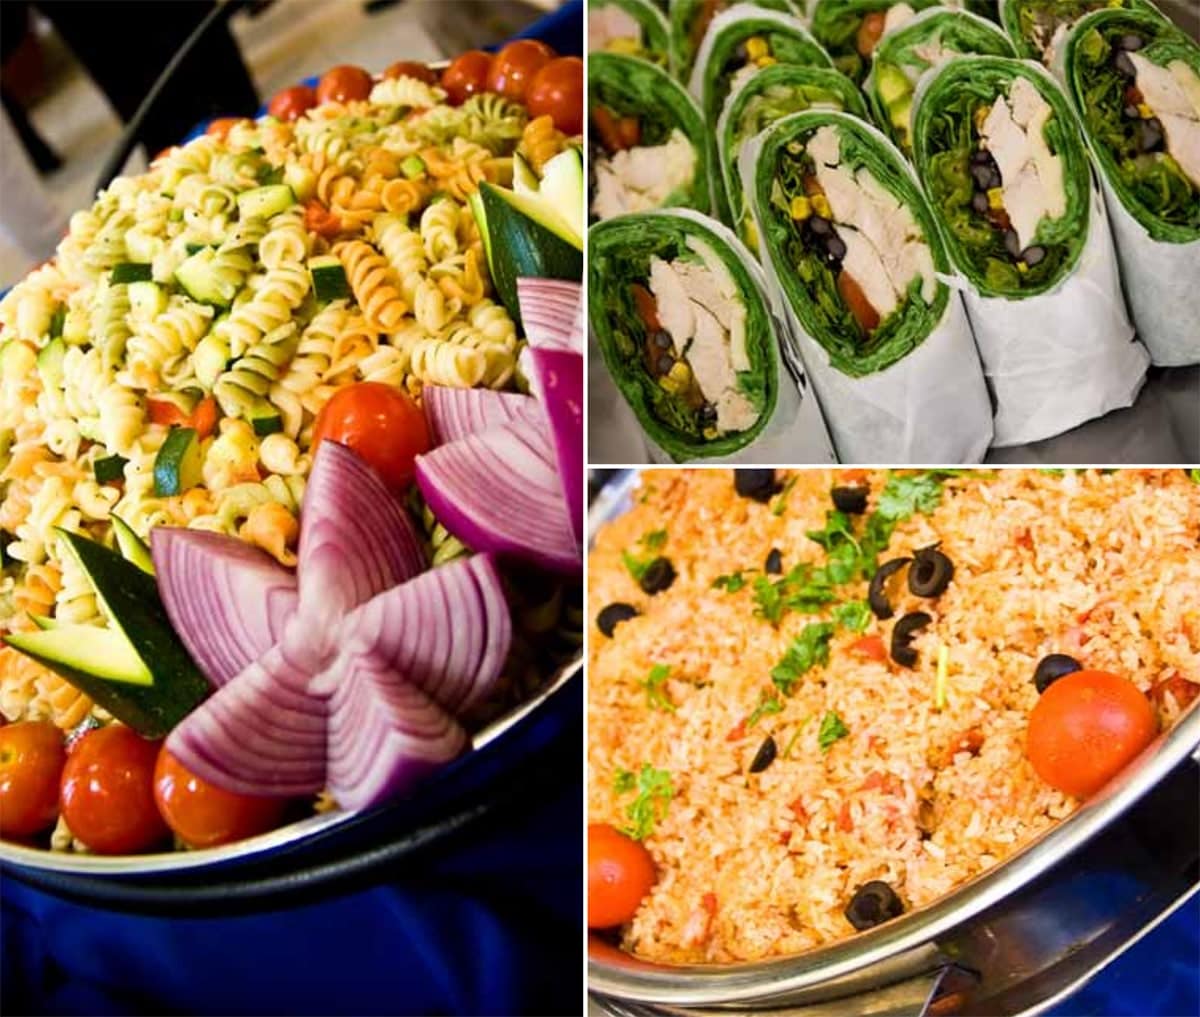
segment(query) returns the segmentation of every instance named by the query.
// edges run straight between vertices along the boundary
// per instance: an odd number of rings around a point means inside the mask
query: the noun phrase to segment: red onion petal
[[[525,277],[517,279],[517,290],[523,328],[531,348],[559,349],[582,354],[582,332],[576,337],[576,324],[581,312],[581,287],[579,283],[567,281]]]
[[[327,439],[319,444],[303,503],[298,567],[302,612],[312,625],[321,626],[329,618],[335,619],[384,590],[408,580],[426,568],[424,549],[404,508],[370,466],[348,448]]]
[[[574,353],[548,349],[531,349],[527,351],[532,384],[539,398],[550,425],[550,432],[556,453],[561,486],[576,540],[582,549],[583,529],[583,404],[584,399],[583,358]]]
[[[523,421],[457,440],[416,458],[416,479],[425,501],[441,523],[469,547],[534,562],[554,571],[577,575],[583,562],[566,506],[551,444],[542,427]]]
[[[151,533],[151,543],[160,594],[173,626],[192,657],[213,684],[221,687],[263,653],[281,636],[287,618],[294,612],[297,600],[297,578],[264,552],[236,538],[210,532],[158,526]]]
[[[537,413],[536,401],[530,397],[515,393],[498,392],[487,389],[465,389],[426,385],[422,391],[425,414],[430,428],[432,442],[435,447],[471,434],[522,419],[534,420]]]

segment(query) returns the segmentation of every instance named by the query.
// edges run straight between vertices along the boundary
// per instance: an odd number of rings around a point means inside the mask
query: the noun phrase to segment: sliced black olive
[[[954,574],[954,566],[951,560],[935,546],[915,551],[913,563],[908,572],[907,580],[909,590],[916,596],[928,598],[937,597],[946,589]]]
[[[911,558],[904,557],[890,560],[878,567],[869,584],[868,597],[869,606],[876,617],[882,620],[892,617],[894,610],[888,599],[887,583],[894,574],[911,562]]]
[[[831,234],[826,243],[826,248],[828,253],[831,258],[841,261],[845,256],[847,252],[847,248],[845,243],[840,237],[835,234]]]
[[[658,557],[652,561],[643,574],[640,583],[641,588],[648,594],[656,594],[669,588],[673,583],[676,577],[676,572],[670,560],[664,557]]]
[[[1126,52],[1134,52],[1143,48],[1145,44],[1145,40],[1140,36],[1133,34],[1124,34],[1116,42],[1116,49]]]
[[[866,510],[869,491],[867,487],[859,485],[857,486],[840,486],[832,488],[831,497],[835,508],[844,513],[851,514],[863,514]]]
[[[664,375],[670,372],[675,362],[674,358],[668,353],[661,353],[656,360],[656,367],[659,373]]]
[[[660,329],[653,334],[653,342],[659,349],[668,350],[672,347],[672,340],[670,335],[666,330]]]
[[[846,918],[859,932],[883,923],[904,913],[904,904],[888,883],[880,880],[874,880],[858,887],[844,912]]]
[[[764,572],[768,574],[781,574],[783,570],[782,565],[782,552],[777,548],[773,548],[766,557],[764,565]]]
[[[764,770],[775,760],[777,753],[777,746],[772,736],[767,736],[758,750],[749,768],[749,772],[758,773]]]
[[[1057,680],[1071,673],[1081,670],[1083,665],[1068,654],[1049,654],[1039,662],[1035,671],[1033,682],[1039,694],[1043,693]]]
[[[813,215],[808,219],[809,227],[813,234],[820,236],[829,235],[832,233],[831,222],[820,215]]]
[[[931,616],[924,612],[911,612],[898,620],[893,627],[891,641],[891,657],[897,664],[912,668],[917,662],[918,654],[910,645],[917,632],[932,622]]]
[[[1020,257],[1021,251],[1020,240],[1016,231],[1011,228],[1005,231],[1004,238],[1005,248],[1009,255],[1015,259]]]
[[[1147,153],[1157,150],[1164,145],[1165,137],[1163,125],[1156,117],[1139,122],[1138,129],[1138,144],[1141,152]]]
[[[1114,58],[1113,63],[1114,67],[1119,75],[1128,79],[1136,79],[1136,68],[1127,53],[1122,50],[1118,50]]]
[[[639,611],[632,605],[622,602],[614,602],[603,608],[596,617],[596,625],[604,635],[611,638],[617,625],[639,615]]]
[[[972,208],[980,214],[984,214],[988,211],[990,207],[986,192],[978,191],[973,194],[972,201]]]
[[[1044,247],[1036,245],[1028,248],[1022,253],[1022,259],[1028,267],[1032,268],[1041,263],[1046,258],[1046,251]]]
[[[763,503],[767,503],[775,493],[777,489],[774,469],[736,469],[735,474],[735,490],[741,496]]]

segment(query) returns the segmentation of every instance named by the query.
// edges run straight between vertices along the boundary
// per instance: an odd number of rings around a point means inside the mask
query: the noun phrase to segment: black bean
[[[672,340],[670,335],[665,329],[660,329],[653,334],[653,342],[659,349],[668,350],[672,347]]]
[[[763,503],[767,503],[776,492],[777,488],[774,469],[736,469],[734,478],[735,490],[739,495]]]
[[[1000,188],[1003,182],[1001,173],[997,165],[993,164],[990,175],[988,185],[988,189]]]
[[[891,657],[898,664],[911,668],[916,664],[919,655],[910,645],[917,632],[932,623],[932,617],[924,612],[911,612],[898,620],[893,627],[891,642]]]
[[[639,611],[632,605],[622,602],[614,602],[603,608],[596,617],[596,623],[599,630],[606,636],[611,638],[617,625],[639,615]]]
[[[1068,674],[1081,670],[1082,666],[1079,661],[1068,655],[1055,653],[1046,656],[1038,663],[1032,680],[1039,694],[1044,693],[1054,682]]]
[[[1118,50],[1115,55],[1113,62],[1114,67],[1119,75],[1128,79],[1136,79],[1136,68],[1127,53],[1122,50]]]
[[[764,565],[764,572],[768,574],[781,574],[783,570],[782,565],[782,554],[779,548],[773,548],[766,557]]]
[[[1004,238],[1005,249],[1013,259],[1019,258],[1021,251],[1020,240],[1016,231],[1011,228],[1005,231]]]
[[[1134,52],[1143,48],[1145,44],[1145,40],[1140,36],[1133,34],[1124,34],[1116,40],[1116,49],[1126,52]]]
[[[977,212],[981,214],[986,214],[989,209],[989,202],[986,193],[978,191],[973,194],[972,201],[972,208]]]
[[[1131,104],[1123,107],[1122,111],[1124,116],[1129,119],[1138,120],[1142,119],[1137,105]]]
[[[900,898],[889,884],[880,880],[874,880],[858,887],[844,912],[846,918],[859,932],[883,923],[904,913],[905,907]]]
[[[772,736],[767,736],[758,750],[749,768],[749,772],[754,773],[762,772],[775,760],[777,753],[777,745]]]
[[[1138,143],[1140,151],[1144,153],[1155,151],[1163,147],[1165,139],[1164,129],[1162,123],[1156,117],[1141,121],[1138,127]]]
[[[828,253],[831,258],[841,261],[845,256],[847,252],[847,248],[845,243],[836,233],[830,235],[826,243],[826,248]]]
[[[656,359],[656,368],[661,375],[669,373],[673,367],[675,362],[674,358],[668,353],[661,353]]]
[[[993,157],[989,151],[985,149],[980,149],[972,153],[969,162],[971,166],[990,166],[993,161]]]
[[[820,236],[829,235],[832,231],[832,227],[830,221],[821,216],[813,214],[808,221],[810,230],[816,235]]]
[[[888,598],[887,583],[892,576],[911,562],[912,558],[904,557],[890,560],[881,565],[872,577],[869,585],[868,596],[869,605],[876,617],[882,620],[892,617],[894,610]]]
[[[844,513],[856,515],[866,512],[869,490],[866,486],[856,485],[854,486],[840,486],[832,488],[831,497],[835,508]]]
[[[973,179],[976,185],[979,190],[985,191],[991,186],[990,182],[992,178],[993,171],[991,165],[986,163],[973,164],[970,171]]]
[[[1046,258],[1046,251],[1044,247],[1035,245],[1028,248],[1022,253],[1022,258],[1027,266],[1032,268],[1041,263]]]
[[[714,404],[706,402],[701,407],[699,411],[699,419],[702,424],[716,424],[718,417],[718,412],[717,408]]]
[[[643,574],[639,584],[644,592],[652,595],[666,590],[672,585],[676,578],[676,572],[670,560],[664,557],[658,557],[652,561]]]
[[[935,546],[915,551],[914,561],[908,572],[908,588],[914,595],[927,598],[937,597],[946,589],[954,574],[954,566],[951,560]]]

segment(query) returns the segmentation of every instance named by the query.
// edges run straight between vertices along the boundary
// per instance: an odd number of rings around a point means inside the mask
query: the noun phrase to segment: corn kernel
[[[1151,119],[1153,116],[1153,112],[1149,106],[1145,103],[1139,103],[1136,108],[1141,118],[1146,119]]]
[[[1017,261],[1017,269],[1020,274],[1027,274],[1029,270],[1029,266],[1023,261]]]
[[[679,385],[668,375],[660,377],[659,382],[660,386],[667,392],[671,394],[677,394],[679,390]]]
[[[703,435],[706,440],[714,440],[719,437],[720,432],[718,428],[714,426],[710,426],[703,429]]]
[[[758,58],[755,62],[759,68],[767,67],[777,63],[777,59],[770,55]]]
[[[605,48],[610,52],[626,55],[638,55],[642,49],[641,41],[635,37],[624,36],[611,39]]]
[[[982,106],[977,108],[974,114],[974,127],[982,134],[983,126],[991,110],[991,106]]]
[[[796,196],[791,200],[790,213],[792,218],[797,221],[802,221],[810,217],[812,210],[811,204],[808,198],[804,196]]]
[[[756,225],[752,218],[748,218],[744,221],[742,233],[742,238],[746,244],[754,253],[758,253],[758,233]]]
[[[994,210],[999,210],[1003,209],[1003,192],[1002,188],[992,188],[987,191],[987,196],[989,207]]]
[[[832,217],[831,207],[827,198],[824,194],[817,194],[812,196],[811,201],[813,209],[816,213],[824,218],[828,219]]]
[[[680,360],[673,365],[668,373],[668,377],[679,386],[684,386],[691,380],[691,372],[687,362]]]
[[[750,60],[756,61],[763,57],[769,56],[770,52],[768,44],[764,38],[755,36],[746,40],[745,46],[747,55]]]

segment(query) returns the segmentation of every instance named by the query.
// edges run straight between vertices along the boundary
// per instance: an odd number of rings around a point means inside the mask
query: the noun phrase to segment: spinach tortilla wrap
[[[595,225],[589,231],[589,320],[607,370],[652,443],[674,462],[724,458],[747,451],[752,444],[773,445],[772,457],[814,455],[819,462],[833,457],[815,399],[802,394],[783,364],[761,275],[750,254],[724,226],[693,213],[674,210],[623,216]]]
[[[708,134],[697,107],[685,90],[662,69],[636,57],[596,52],[588,57],[589,163],[589,218],[598,219],[668,206],[683,206],[706,212],[711,203]]]
[[[664,13],[649,0],[588,0],[587,12],[588,26],[587,44],[589,52],[612,52],[641,57],[665,68],[669,65],[670,41],[669,26]]]
[[[846,77],[828,68],[778,64],[759,69],[728,96],[717,126],[718,161],[722,185],[716,195],[723,218],[735,228],[748,247],[757,251],[758,243],[739,173],[738,160],[743,144],[783,117],[812,108],[843,110],[866,120],[867,114],[862,95]]]
[[[922,12],[900,28],[881,39],[875,51],[872,68],[863,88],[877,123],[905,154],[911,156],[911,114],[913,97],[917,81],[925,71],[959,55],[968,53],[1014,56],[1015,52],[1006,35],[994,24],[966,11],[933,8]]]
[[[1135,325],[1155,364],[1170,366],[1200,363],[1200,188],[1200,47],[1157,17],[1140,12],[1113,9],[1096,12],[1078,22],[1062,48],[1063,78],[1099,170],[1113,228],[1124,288]]]
[[[946,240],[950,259],[966,281],[964,299],[996,403],[996,444],[1020,444],[1049,437],[1132,401],[1144,380],[1147,353],[1136,341],[1124,307],[1108,220],[1094,184],[1081,133],[1065,96],[1045,70],[1032,62],[992,56],[962,56],[921,78],[913,114],[914,162]]]
[[[713,19],[730,7],[736,4],[738,0],[672,0],[669,7],[671,50],[671,69],[680,81],[687,82],[691,74],[696,55]],[[799,16],[803,13],[801,0],[754,0],[756,7]]]
[[[793,323],[801,356],[819,396],[840,456],[846,461],[965,462],[981,460],[991,439],[991,409],[969,327],[958,296],[938,277],[950,270],[946,252],[912,171],[894,145],[870,125],[846,113],[812,110],[786,117],[744,146],[739,162],[766,266]]]
[[[813,10],[811,27],[813,34],[833,58],[834,66],[857,83],[861,83],[867,75],[876,45],[888,33],[894,31],[913,18],[917,11],[934,5],[937,0],[914,0],[910,3],[885,0],[818,0]]]
[[[1108,8],[1138,9],[1163,17],[1149,0],[1000,0],[1000,23],[1012,41],[1020,57],[1039,61],[1048,67],[1054,63],[1056,53],[1072,26],[1082,17],[1095,11]]]

